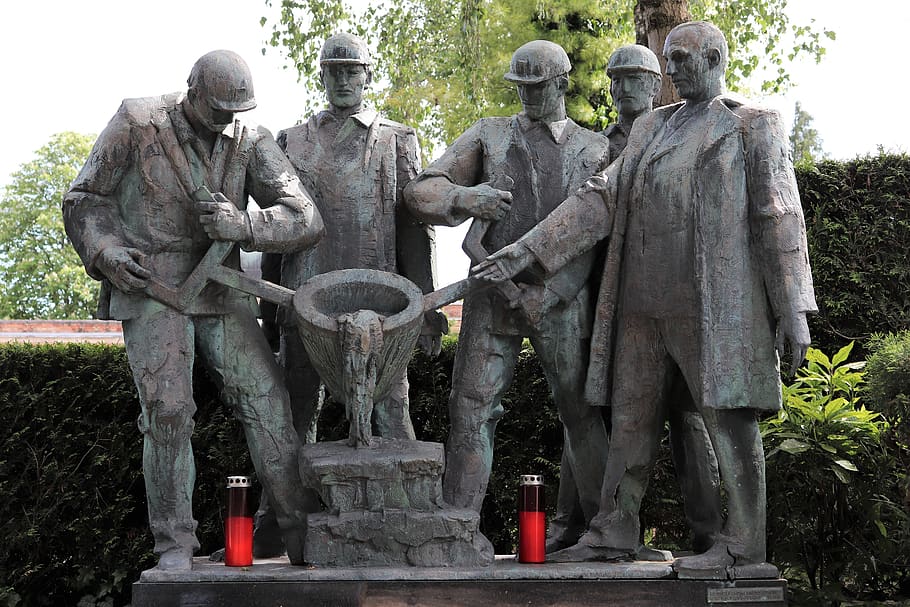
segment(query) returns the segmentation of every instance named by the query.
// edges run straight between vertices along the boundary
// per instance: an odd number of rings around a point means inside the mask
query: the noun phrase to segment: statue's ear
[[[319,81],[322,86],[323,90],[327,87],[325,87],[324,76],[324,67],[321,67],[319,73]]]
[[[713,69],[719,66],[721,61],[721,53],[719,49],[715,48],[710,48],[704,53],[707,59],[711,68]]]
[[[366,67],[366,79],[365,86],[369,86],[371,84],[373,77],[373,73],[371,68],[370,67]]]

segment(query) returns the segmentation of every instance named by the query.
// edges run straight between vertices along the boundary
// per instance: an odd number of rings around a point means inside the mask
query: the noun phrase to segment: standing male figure
[[[243,426],[259,480],[276,510],[292,564],[303,564],[307,513],[320,507],[315,494],[303,488],[297,470],[298,443],[281,374],[257,322],[255,298],[210,283],[186,309],[178,310],[152,299],[145,291],[152,280],[179,287],[214,241],[230,241],[252,250],[287,251],[310,246],[324,233],[321,217],[271,135],[264,128],[240,127],[233,114],[255,108],[252,79],[246,63],[234,52],[220,50],[203,55],[192,67],[187,92],[125,101],[96,142],[90,156],[62,203],[66,230],[90,275],[103,282],[99,317],[122,320],[125,345],[142,407],[138,425],[144,436],[143,463],[150,522],[161,569],[189,569],[197,543],[192,508],[195,468],[191,444],[195,406],[192,393],[192,371],[195,352],[199,353]],[[239,251],[234,247],[227,264],[239,269]],[[245,211],[250,194],[264,210]],[[233,137],[221,133],[233,123]]]
[[[327,38],[320,53],[320,76],[330,106],[302,124],[279,132],[277,139],[318,208],[326,226],[326,236],[312,249],[284,255],[266,255],[263,260],[263,277],[295,290],[312,276],[339,269],[371,269],[397,273],[411,280],[426,293],[433,291],[435,280],[435,235],[432,227],[416,221],[402,202],[402,190],[419,171],[419,152],[416,134],[412,128],[386,119],[363,104],[363,95],[372,78],[370,54],[364,41],[350,33],[340,33]],[[296,429],[302,441],[313,442],[316,438],[316,426],[324,392],[320,378],[310,362],[293,319],[280,312],[280,358],[285,371]],[[373,407],[373,424],[380,437],[415,440],[415,433],[409,414],[408,381],[404,370],[387,396]],[[267,556],[280,551],[280,539],[266,504],[261,505],[255,534],[256,555]],[[446,318],[435,310],[427,314],[418,347],[435,356],[439,351],[441,334],[447,332]]]
[[[696,552],[703,552],[711,546],[722,523],[722,509],[716,460],[703,421],[695,408],[684,382],[678,380],[667,396],[669,418],[671,454],[682,495],[686,518],[693,535],[693,547]],[[620,47],[613,52],[608,60],[607,73],[610,79],[610,92],[618,114],[618,121],[604,129],[603,134],[609,141],[610,161],[616,160],[626,146],[629,134],[636,119],[652,110],[654,98],[661,89],[661,76],[658,58],[648,47],[632,44]],[[547,553],[574,545],[586,529],[587,522],[582,514],[573,476],[564,450],[561,465],[559,492],[556,515],[548,526]],[[609,378],[602,374],[588,381],[608,383]],[[609,405],[608,401],[589,403],[593,406]],[[610,260],[611,265],[621,262],[613,256]],[[594,270],[599,279],[602,266]],[[638,553],[637,558],[645,558],[648,553]],[[600,340],[595,340],[594,348],[599,348]]]
[[[465,298],[461,331],[453,371],[453,386],[448,405],[451,426],[446,448],[446,468],[443,485],[444,498],[450,505],[480,511],[491,470],[495,426],[504,412],[500,399],[512,380],[523,337],[528,337],[541,361],[565,429],[566,444],[587,521],[597,510],[608,437],[599,410],[581,404],[592,307],[587,284],[594,257],[594,252],[577,259],[549,278],[528,272],[518,276],[520,296],[512,301],[496,290],[472,294]],[[514,52],[506,79],[516,84],[524,112],[511,117],[481,119],[460,137],[404,191],[416,216],[435,224],[456,225],[471,217],[492,222],[482,242],[490,251],[515,241],[553,210],[558,203],[606,163],[607,139],[579,126],[566,116],[565,98],[571,66],[565,51],[554,43],[540,40],[527,43]]]
[[[739,102],[722,94],[728,51],[723,34],[710,23],[692,22],[673,28],[666,41],[667,72],[685,102],[655,110],[636,121],[623,154],[604,173],[597,175],[519,242],[491,256],[474,271],[480,277],[498,281],[536,263],[551,273],[607,236],[609,250],[598,303],[595,339],[602,341],[598,354],[592,348],[590,380],[612,367],[612,439],[599,512],[577,545],[554,554],[555,560],[606,560],[631,556],[639,540],[639,506],[650,475],[666,413],[666,395],[676,379],[683,378],[705,422],[727,495],[727,518],[712,547],[703,554],[677,559],[678,570],[709,570],[721,576],[726,567],[762,563],[766,556],[766,512],[764,459],[756,412],[773,411],[781,406],[778,354],[789,341],[794,368],[802,361],[810,341],[806,314],[816,310],[807,251],[804,221],[783,126],[778,114]],[[610,265],[610,256],[622,253],[622,267]],[[586,397],[593,402],[606,395],[589,392]]]

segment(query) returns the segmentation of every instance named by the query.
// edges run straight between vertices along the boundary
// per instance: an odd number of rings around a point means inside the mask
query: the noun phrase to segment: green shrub
[[[830,359],[818,350],[810,349],[807,366],[801,369],[792,384],[784,386],[784,405],[779,414],[761,423],[767,462],[768,493],[769,557],[782,567],[800,604],[829,604],[850,598],[886,598],[894,594],[906,583],[910,543],[907,523],[908,511],[895,500],[894,485],[888,479],[898,465],[881,440],[889,425],[879,413],[867,410],[860,401],[864,363],[846,363],[853,345],[849,344]]]

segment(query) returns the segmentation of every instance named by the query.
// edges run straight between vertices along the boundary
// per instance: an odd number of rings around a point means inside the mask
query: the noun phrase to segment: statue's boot
[[[188,571],[192,569],[192,551],[188,549],[180,547],[175,547],[165,551],[160,555],[157,569],[169,571]]]
[[[275,513],[268,503],[267,497],[263,493],[259,509],[256,513],[253,540],[253,557],[258,558],[273,558],[282,556],[285,552],[285,546]]]
[[[547,555],[546,562],[578,562],[601,561],[605,562],[614,561],[625,561],[634,560],[635,551],[627,549],[585,545],[579,542],[573,546],[563,549]]]
[[[305,527],[301,529],[289,529],[284,531],[283,536],[284,544],[287,550],[287,556],[291,565],[302,566],[307,564],[304,555],[304,551],[307,533],[307,529]]]
[[[579,540],[584,532],[584,528],[578,525],[565,524],[555,520],[550,525],[547,534],[545,548],[546,554],[553,553],[575,545]]]
[[[609,546],[604,533],[598,527],[593,527],[581,537],[575,545],[547,555],[547,562],[574,562],[635,560],[636,548],[626,548]]]

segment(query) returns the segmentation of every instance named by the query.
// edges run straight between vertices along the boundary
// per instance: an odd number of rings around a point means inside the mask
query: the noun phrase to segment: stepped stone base
[[[451,509],[438,509],[431,512],[388,510],[381,512],[349,512],[336,515],[322,513],[309,516],[305,557],[308,562],[318,566],[355,567],[382,566],[414,566],[418,567],[451,566],[458,567],[487,566],[493,562],[493,546],[478,530],[479,514],[471,510]]]
[[[315,487],[331,513],[341,513],[361,510],[380,511],[387,509],[435,510],[443,506],[441,481],[444,465],[444,449],[442,444],[419,441],[385,439],[374,437],[372,447],[353,448],[348,446],[346,441],[321,442],[302,446],[299,459],[300,476],[306,486]]]
[[[351,448],[346,441],[325,442],[303,445],[299,456],[300,475],[306,486],[316,487],[327,507],[327,512],[309,515],[305,559],[314,565],[340,567],[402,566],[428,567],[487,566],[493,562],[493,546],[479,530],[479,515],[474,511],[448,508],[442,499],[442,475],[444,468],[444,451],[442,443],[375,438],[371,447]]]

